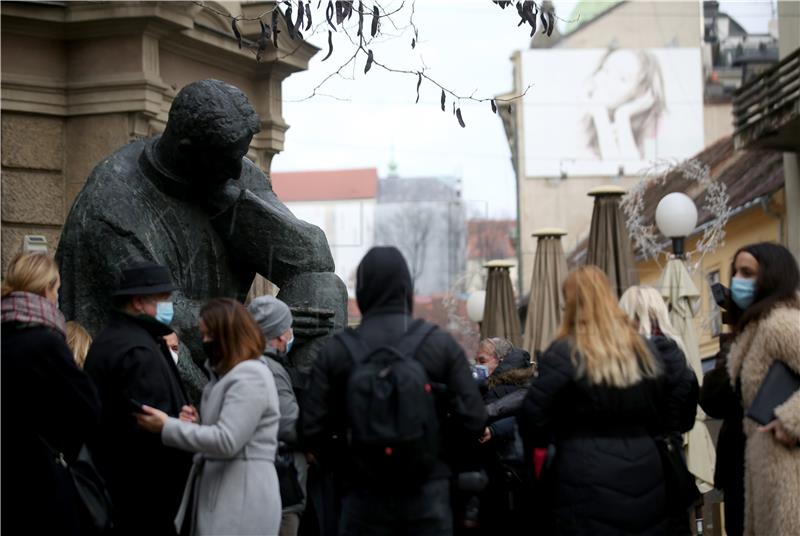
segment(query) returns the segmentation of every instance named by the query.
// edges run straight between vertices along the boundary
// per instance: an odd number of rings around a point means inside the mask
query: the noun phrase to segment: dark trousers
[[[416,489],[400,491],[380,492],[363,489],[355,489],[345,496],[343,500],[340,527],[340,536],[450,536],[453,531],[452,514],[450,504],[450,484],[447,479],[429,481]]]

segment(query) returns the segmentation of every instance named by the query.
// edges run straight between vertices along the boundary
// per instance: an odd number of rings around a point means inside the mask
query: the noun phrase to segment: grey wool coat
[[[278,535],[281,516],[281,506],[279,486],[274,464],[280,415],[277,390],[273,376],[263,357],[238,363],[232,370],[220,377],[212,372],[210,381],[203,391],[200,425],[169,418],[161,433],[164,444],[196,453],[179,512],[175,521],[179,530],[184,522],[191,522],[191,534],[197,536]]]

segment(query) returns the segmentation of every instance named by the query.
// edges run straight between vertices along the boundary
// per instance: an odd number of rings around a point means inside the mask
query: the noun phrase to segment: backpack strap
[[[402,336],[395,348],[403,355],[415,358],[418,349],[430,333],[436,329],[436,325],[428,323],[421,319],[418,319],[413,321],[406,332]]]
[[[401,354],[414,358],[418,349],[430,333],[434,331],[438,326],[428,323],[421,319],[416,319],[409,326],[407,330],[401,337],[400,341],[395,345],[389,345],[395,347]],[[347,328],[334,336],[347,350],[355,363],[362,363],[371,350],[364,341],[360,338],[355,330],[351,328]]]
[[[365,358],[369,353],[369,349],[364,341],[359,337],[354,329],[350,328],[346,328],[341,332],[335,335],[334,336],[346,349],[356,364],[363,362]]]

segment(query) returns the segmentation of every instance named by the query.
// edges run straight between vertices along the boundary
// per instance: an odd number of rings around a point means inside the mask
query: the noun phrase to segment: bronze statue
[[[240,89],[218,80],[203,80],[184,87],[173,101],[163,135],[125,145],[95,167],[75,201],[66,222],[57,253],[62,283],[59,305],[67,318],[77,320],[94,334],[104,324],[111,307],[111,293],[121,268],[140,259],[150,260],[168,267],[179,290],[173,294],[175,316],[172,325],[199,364],[204,358],[197,328],[199,308],[211,297],[229,297],[244,301],[257,272],[280,287],[279,297],[293,308],[298,349],[292,352],[293,361],[302,368],[309,366],[317,344],[304,344],[345,325],[347,293],[343,282],[333,273],[334,264],[325,235],[319,228],[296,218],[274,194],[269,177],[245,157],[253,135],[260,130],[259,118]]]

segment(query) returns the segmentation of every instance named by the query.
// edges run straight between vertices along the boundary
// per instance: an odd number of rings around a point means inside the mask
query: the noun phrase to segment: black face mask
[[[212,367],[216,367],[221,360],[221,351],[219,346],[218,341],[214,340],[203,342],[203,348],[206,355]]]

